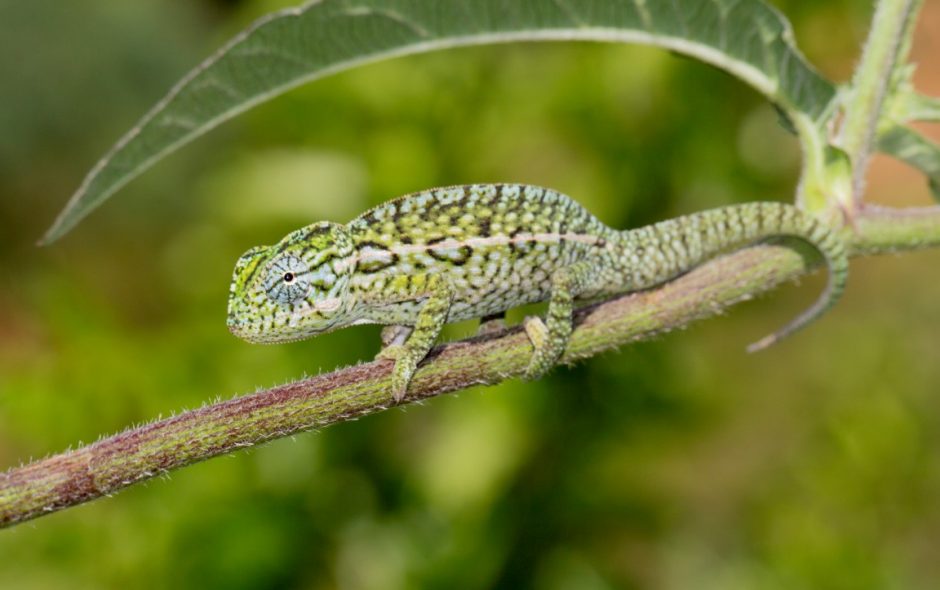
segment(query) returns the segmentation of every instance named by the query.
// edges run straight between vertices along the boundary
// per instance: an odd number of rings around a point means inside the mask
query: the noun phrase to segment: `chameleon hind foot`
[[[592,270],[591,264],[578,263],[556,271],[552,276],[552,287],[545,321],[535,317],[526,318],[524,326],[534,350],[524,374],[524,378],[530,380],[540,378],[557,363],[566,349],[573,327],[574,298],[583,290]]]
[[[547,348],[547,343],[549,339],[549,330],[541,318],[535,316],[525,317],[523,326],[531,344],[534,350],[528,366],[523,374],[523,378],[527,380],[533,380],[538,378],[550,369],[553,362],[546,367],[542,366],[544,362],[539,353]]]

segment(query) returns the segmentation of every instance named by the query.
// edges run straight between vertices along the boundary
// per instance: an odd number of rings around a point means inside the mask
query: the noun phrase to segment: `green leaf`
[[[897,67],[893,74],[893,79],[889,93],[885,100],[885,105],[879,125],[882,129],[888,125],[902,125],[915,121],[940,122],[940,98],[927,96],[918,92],[914,85],[913,80],[917,65],[913,63],[906,63]]]
[[[913,92],[904,97],[902,106],[898,117],[905,122],[914,121],[940,122],[940,98],[927,96]]]
[[[594,41],[640,43],[662,47],[710,63],[744,80],[792,116],[817,122],[824,116],[835,92],[831,84],[815,72],[794,47],[789,23],[774,9],[758,0],[464,0],[460,2],[436,0],[324,0],[270,15],[252,26],[183,78],[91,171],[43,239],[46,244],[58,238],[121,187],[169,153],[248,108],[310,80],[379,59],[468,45],[524,41]]]
[[[880,135],[878,141],[878,146],[881,151],[898,159],[924,172],[927,176],[930,189],[935,199],[940,200],[940,145],[909,128],[900,126],[896,126]]]

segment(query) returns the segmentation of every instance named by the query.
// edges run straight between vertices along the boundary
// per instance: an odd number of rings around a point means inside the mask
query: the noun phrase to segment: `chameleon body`
[[[445,323],[474,318],[496,318],[512,307],[548,300],[546,319],[528,318],[524,327],[535,349],[525,375],[535,379],[554,365],[564,351],[572,329],[572,312],[578,305],[658,285],[719,254],[776,236],[796,237],[808,242],[824,255],[831,275],[825,293],[813,306],[781,330],[750,347],[760,349],[808,324],[834,304],[842,292],[849,269],[844,244],[826,225],[789,204],[758,202],[709,210],[622,232],[607,227],[571,198],[549,189],[519,184],[487,184],[440,188],[404,196],[377,206],[347,224],[320,222],[290,233],[277,244],[250,249],[237,261],[229,298],[228,323],[231,332],[249,341],[271,343],[302,339],[350,325],[379,324],[390,326],[382,333],[386,347],[378,356],[396,360],[391,383],[393,397],[400,402],[418,365],[432,347]]]

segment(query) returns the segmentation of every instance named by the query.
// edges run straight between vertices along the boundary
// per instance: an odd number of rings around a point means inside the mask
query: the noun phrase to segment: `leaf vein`
[[[403,26],[409,29],[417,36],[423,39],[429,39],[435,37],[429,30],[398,12],[390,9],[370,7],[371,6],[358,6],[348,8],[340,14],[353,17],[366,17],[377,16]]]

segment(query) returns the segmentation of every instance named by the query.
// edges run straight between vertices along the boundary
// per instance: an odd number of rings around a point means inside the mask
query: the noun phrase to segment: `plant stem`
[[[200,408],[106,438],[93,444],[0,473],[0,527],[5,527],[95,499],[171,470],[255,444],[384,410],[390,406],[388,387],[391,361],[375,361]],[[655,290],[627,295],[581,311],[563,362],[569,363],[630,342],[644,339],[720,313],[723,309],[809,271],[820,262],[782,246],[760,245],[718,258]],[[522,374],[532,350],[524,332],[515,327],[494,336],[474,338],[437,347],[416,374],[406,402],[412,402],[480,384],[491,384]],[[940,207],[908,210],[895,210],[867,207],[861,210],[852,230],[845,230],[853,254],[867,254],[940,245]]]
[[[851,202],[841,204],[845,211],[856,210],[864,192],[864,182],[886,95],[893,81],[895,70],[909,47],[911,34],[921,0],[880,0],[877,5],[864,51],[852,83],[850,100],[846,107],[845,119],[841,132],[840,145],[848,155],[853,166]]]

